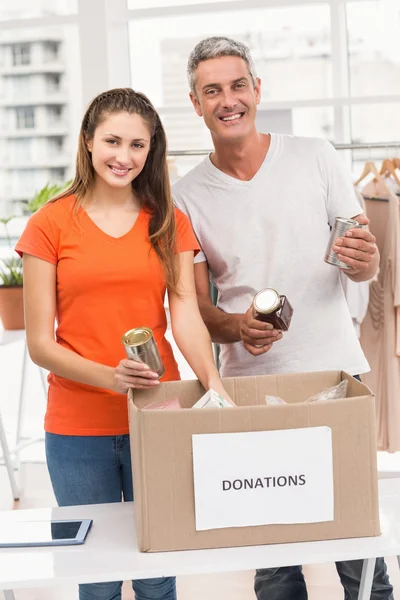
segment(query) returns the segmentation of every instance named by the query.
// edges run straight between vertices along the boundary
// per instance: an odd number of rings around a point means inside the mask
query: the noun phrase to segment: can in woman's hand
[[[146,327],[140,327],[129,330],[123,335],[122,340],[128,358],[132,359],[145,364],[161,378],[165,372],[165,368],[158,350],[158,348],[151,329]]]

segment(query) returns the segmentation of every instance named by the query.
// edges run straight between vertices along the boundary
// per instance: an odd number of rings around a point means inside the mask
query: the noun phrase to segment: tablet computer
[[[86,519],[82,520],[52,520],[30,521],[10,521],[6,522],[0,521],[0,548],[10,547],[52,546],[83,544],[92,524],[92,519]]]

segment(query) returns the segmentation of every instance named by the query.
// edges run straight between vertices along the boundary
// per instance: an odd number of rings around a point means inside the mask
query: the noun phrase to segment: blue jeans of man
[[[111,436],[66,436],[46,433],[46,453],[48,468],[54,492],[59,506],[109,503],[133,500],[133,491],[129,435]],[[176,600],[176,586],[174,577],[146,579],[131,581],[136,600]],[[83,584],[79,586],[79,600],[121,600],[121,592],[122,582],[107,582],[103,583]]]
[[[301,566],[291,566],[278,568],[260,569],[256,571],[254,588],[258,600],[307,600],[308,596]],[[350,561],[336,562],[336,568],[344,590],[344,600],[357,600],[361,578],[363,563],[362,559]],[[393,588],[389,580],[385,562],[383,558],[377,558],[372,587],[371,600],[393,600]],[[360,380],[360,376],[356,375],[356,379]]]

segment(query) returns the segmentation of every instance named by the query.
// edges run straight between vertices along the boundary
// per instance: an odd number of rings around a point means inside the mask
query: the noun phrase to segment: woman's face
[[[126,112],[110,113],[104,119],[96,128],[93,139],[88,141],[87,145],[92,154],[92,163],[97,177],[101,178],[109,187],[122,189],[130,185],[133,180],[139,175],[145,164],[150,148],[151,136],[149,126],[140,115]]]

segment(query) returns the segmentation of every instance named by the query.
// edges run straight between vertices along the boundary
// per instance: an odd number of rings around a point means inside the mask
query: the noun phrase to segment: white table
[[[4,461],[15,501],[19,499],[19,487],[16,481],[14,469],[19,467],[19,454],[22,449],[34,443],[43,439],[43,437],[33,438],[24,438],[22,435],[22,429],[24,410],[24,406],[26,395],[26,376],[28,364],[28,353],[25,330],[8,330],[0,329],[0,346],[2,346],[21,341],[23,342],[23,353],[21,371],[21,382],[19,388],[16,439],[16,444],[11,450],[8,445],[0,411],[0,447],[2,450]],[[47,385],[44,373],[42,369],[38,366],[44,394],[47,396]],[[14,461],[11,459],[14,455]]]
[[[382,536],[378,537],[220,549],[156,553],[139,553],[136,543],[133,515],[133,503],[93,505],[71,507],[0,512],[0,529],[2,519],[19,521],[49,518],[60,519],[93,518],[93,526],[84,545],[73,547],[10,549],[0,549],[0,590],[4,590],[7,600],[13,600],[13,589],[35,587],[48,587],[69,584],[125,580],[165,576],[228,572],[259,568],[321,563],[365,558],[359,600],[367,600],[370,596],[375,557],[400,555],[400,479],[388,479],[379,481]]]

